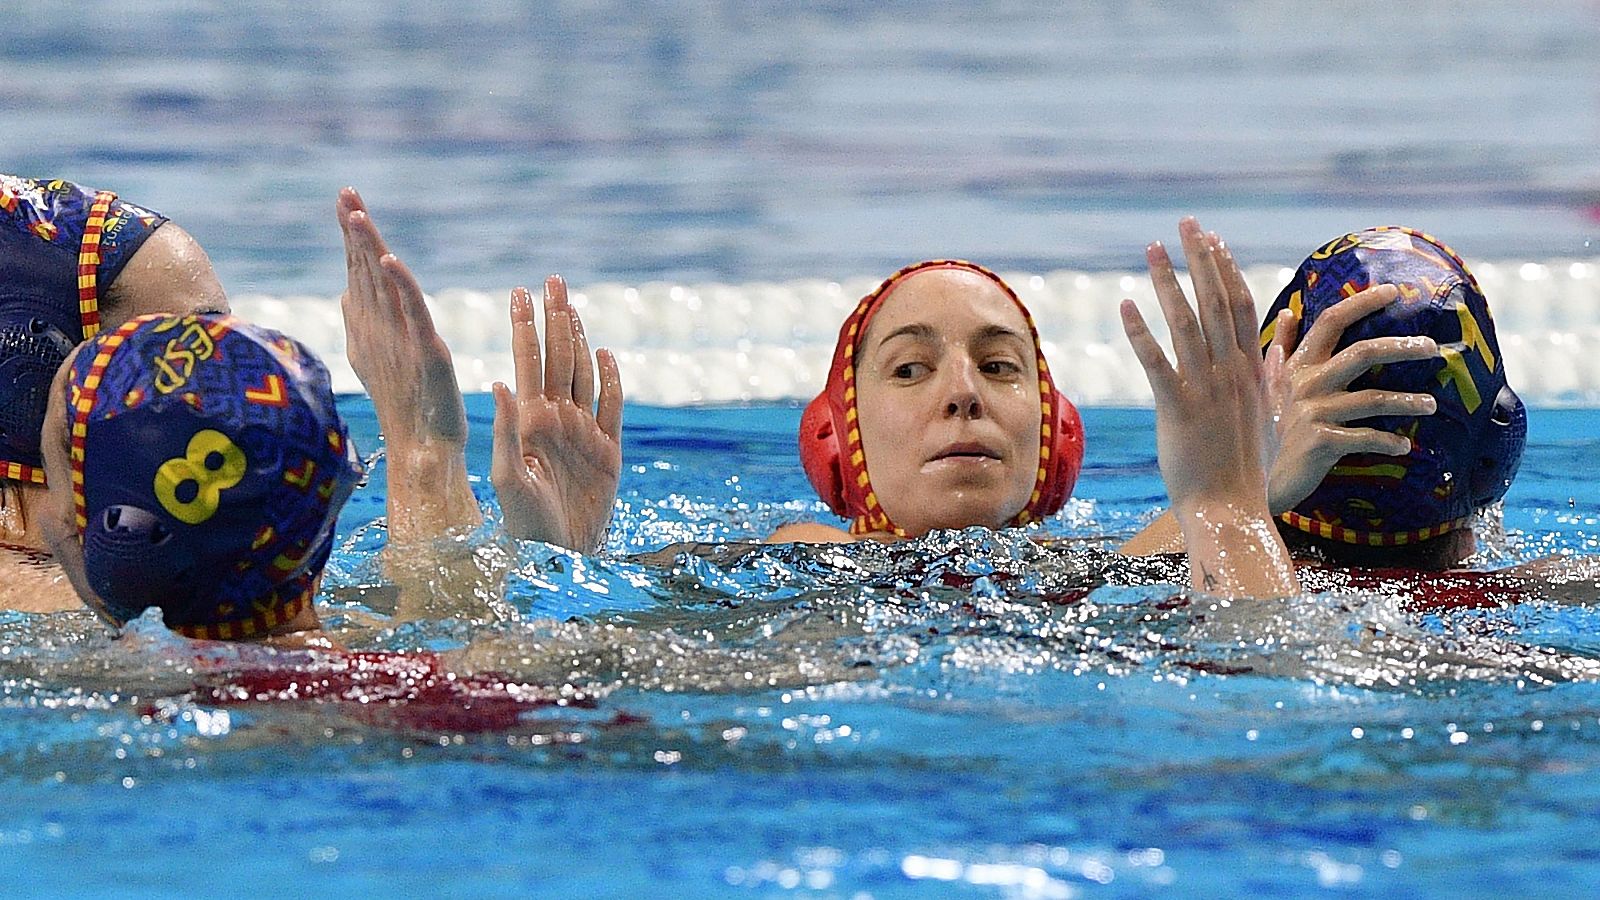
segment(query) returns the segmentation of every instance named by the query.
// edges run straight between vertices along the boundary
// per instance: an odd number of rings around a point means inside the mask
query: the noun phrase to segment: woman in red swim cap
[[[1031,317],[1005,281],[981,266],[958,260],[932,260],[904,268],[863,298],[841,329],[826,387],[801,418],[801,458],[812,484],[835,512],[851,520],[848,532],[814,522],[782,527],[772,541],[836,541],[916,537],[936,528],[1001,527],[1025,524],[1057,511],[1070,493],[1083,463],[1082,420],[1053,384]],[[1189,545],[1192,586],[1212,594],[1259,597],[1284,596],[1299,589],[1282,541],[1270,526],[1260,448],[1266,432],[1261,359],[1255,345],[1254,304],[1230,253],[1190,218],[1181,225],[1185,253],[1196,276],[1197,313],[1188,304],[1159,243],[1148,250],[1152,278],[1173,338],[1177,366],[1170,365],[1130,300],[1122,305],[1123,324],[1156,394],[1158,450],[1164,479]]]
[[[960,260],[929,260],[901,269],[862,299],[841,328],[826,386],[804,413],[799,439],[802,462],[812,484],[835,513],[851,520],[849,531],[814,523],[783,526],[771,541],[837,541],[917,537],[935,528],[1000,527],[1027,524],[1056,512],[1071,492],[1082,464],[1084,441],[1080,415],[1054,385],[1031,316],[1005,280],[983,266]]]

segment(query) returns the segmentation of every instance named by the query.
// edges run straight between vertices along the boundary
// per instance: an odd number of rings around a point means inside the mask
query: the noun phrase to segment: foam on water
[[[615,350],[629,401],[662,406],[810,400],[825,380],[839,323],[877,280],[864,276],[839,282],[817,279],[770,282],[677,284],[664,282],[575,284],[572,295],[592,343]],[[1493,307],[1501,349],[1515,388],[1531,404],[1576,406],[1600,403],[1600,258],[1533,261],[1470,262]],[[1167,339],[1150,282],[1143,273],[1060,270],[1041,274],[1003,272],[1033,313],[1058,384],[1079,405],[1150,405],[1150,390],[1121,330],[1117,307],[1121,297],[1135,298],[1160,339]],[[513,380],[505,306],[510,290],[447,289],[429,298],[436,323],[454,351],[459,381],[466,392],[487,391],[494,380]],[[235,311],[254,321],[289,332],[309,344],[329,363],[337,391],[362,390],[344,358],[343,328],[336,298],[252,294],[235,298]],[[1246,272],[1262,313],[1293,273],[1290,268],[1257,266]]]

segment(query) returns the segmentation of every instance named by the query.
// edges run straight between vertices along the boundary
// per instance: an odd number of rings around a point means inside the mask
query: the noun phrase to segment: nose
[[[974,365],[968,363],[952,367],[955,371],[947,388],[948,392],[944,409],[946,417],[954,418],[975,419],[983,417],[985,413],[984,405],[978,387],[978,374]]]

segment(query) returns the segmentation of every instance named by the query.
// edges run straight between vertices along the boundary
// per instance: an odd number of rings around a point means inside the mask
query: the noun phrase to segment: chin
[[[926,524],[919,533],[939,529],[961,529],[978,526],[994,529],[1004,528],[1021,509],[1011,509],[1009,505],[995,502],[951,501],[947,499],[936,507],[940,510],[934,515],[921,518]]]

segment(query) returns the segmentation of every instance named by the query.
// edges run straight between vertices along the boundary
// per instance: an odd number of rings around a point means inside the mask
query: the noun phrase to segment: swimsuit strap
[[[100,331],[100,316],[98,306],[98,268],[101,262],[100,246],[104,224],[116,194],[108,191],[100,191],[96,195],[86,221],[78,255],[78,282],[80,318],[84,340],[95,336]]]

